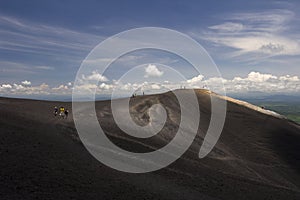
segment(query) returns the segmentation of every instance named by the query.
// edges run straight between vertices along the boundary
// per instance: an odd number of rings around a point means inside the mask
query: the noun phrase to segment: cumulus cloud
[[[4,85],[0,85],[0,88],[7,89],[11,89],[13,87],[9,84],[2,84]]]
[[[98,85],[89,83],[74,86],[84,93],[96,92],[96,94],[111,94],[113,90],[117,89],[118,92],[126,94],[126,91],[144,91],[148,93],[153,93],[166,91],[167,88],[172,89],[176,89],[184,87],[187,88],[205,88],[212,89],[215,93],[222,92],[223,84],[227,93],[231,94],[235,93],[246,94],[249,92],[262,92],[272,94],[280,93],[281,94],[293,94],[297,93],[300,94],[300,80],[298,76],[284,75],[279,76],[257,72],[250,72],[247,76],[243,77],[236,76],[231,79],[227,79],[219,77],[214,77],[206,78],[202,75],[199,75],[185,81],[178,82],[164,81],[157,83],[144,82],[136,83],[122,83],[118,81],[103,82]],[[0,95],[11,94],[20,95],[40,94],[38,95],[47,94],[67,94],[71,95],[73,85],[66,83],[51,88],[46,83],[34,86],[32,85],[26,86],[22,84],[12,83],[6,83],[1,85],[0,86]]]
[[[196,84],[202,81],[204,77],[204,76],[200,74],[200,75],[197,76],[192,78],[192,79],[187,80],[187,83],[192,84]]]
[[[62,84],[56,87],[54,87],[50,89],[47,90],[49,90],[49,94],[61,95],[65,94],[63,95],[67,94],[71,94],[72,91],[70,87],[66,84]]]
[[[282,75],[284,76],[277,76],[270,74],[266,74],[258,72],[251,72],[245,77],[235,77],[231,79],[226,79],[218,77],[214,77],[206,79],[200,75],[192,78],[188,80],[184,83],[187,88],[213,88],[215,92],[222,92],[222,85],[218,84],[223,83],[227,93],[244,93],[253,92],[276,93],[287,93],[285,94],[294,93],[300,93],[300,80],[298,76]]]
[[[1,95],[9,94],[12,95],[22,95],[41,94],[49,94],[51,93],[50,89],[48,85],[44,83],[40,85],[34,86],[29,85],[27,84],[26,86],[22,84],[12,83],[14,84],[4,84],[0,85],[0,89]]]
[[[13,89],[15,89],[17,91],[24,90],[22,89],[27,88],[22,85],[14,83],[13,85]],[[28,86],[28,88],[29,88],[29,87]]]
[[[284,81],[288,81],[295,82],[300,81],[298,76],[294,76],[286,75],[285,76],[281,76],[280,75],[279,80]]]
[[[67,85],[60,85],[57,87],[51,88],[54,90],[65,90],[69,89]]]
[[[21,82],[24,86],[30,86],[31,84],[31,82],[26,80]]]
[[[122,84],[119,83],[118,90],[135,90],[139,88],[143,90],[155,90],[162,91],[167,88],[171,89],[175,89],[182,88],[183,85],[186,88],[204,88],[211,89],[215,92],[219,92],[222,93],[224,84],[227,93],[241,93],[246,94],[249,92],[253,92],[276,93],[283,93],[288,94],[293,93],[300,93],[300,80],[298,76],[282,75],[284,76],[275,76],[275,75],[257,72],[250,72],[247,76],[243,77],[234,77],[231,79],[227,79],[220,77],[216,77],[206,78],[202,75],[199,75],[185,81],[181,82],[176,82],[164,81],[158,84],[156,83],[150,83],[146,82],[137,84],[130,83]]]
[[[84,93],[85,92],[93,92],[93,90],[97,89],[97,85],[95,84],[90,84],[86,83],[86,84],[77,85],[75,86],[76,90],[81,91]]]
[[[74,85],[75,89],[79,91],[85,92],[89,92],[90,93],[95,91],[97,92],[98,90],[101,91],[111,88],[109,84],[104,83],[104,82],[108,82],[109,80],[108,78],[101,74],[97,71],[92,71],[92,73],[91,74],[83,75],[82,76],[77,83],[77,85]],[[70,82],[66,85],[68,86],[72,86],[74,84]],[[95,84],[97,83],[98,81],[100,85]]]
[[[99,85],[99,89],[105,90],[109,90],[113,88],[114,86],[110,84],[102,83]]]
[[[250,81],[257,82],[264,82],[269,80],[270,79],[277,79],[277,77],[270,74],[262,74],[258,72],[250,72],[248,75],[248,77],[246,79]]]
[[[157,90],[161,89],[161,86],[157,84],[151,84],[151,89]]]
[[[98,81],[105,82],[109,80],[104,76],[96,71],[93,71],[91,75],[86,76],[84,75],[82,76],[82,80],[87,81]]]
[[[283,76],[277,76],[270,74],[264,74],[257,72],[250,72],[247,77],[244,78],[240,77],[236,77],[230,80],[228,79],[223,82],[226,89],[228,93],[243,93],[259,91],[259,92],[272,93],[299,93],[300,91],[300,81],[298,77],[296,76],[291,76],[287,75]],[[210,84],[214,84],[213,80]]]
[[[158,77],[162,76],[164,72],[159,70],[156,65],[149,64],[145,69],[145,77]]]

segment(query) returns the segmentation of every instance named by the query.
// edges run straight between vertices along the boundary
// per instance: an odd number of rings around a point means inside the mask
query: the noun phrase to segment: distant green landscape
[[[269,110],[275,111],[276,112],[285,116],[289,119],[294,121],[300,124],[300,103],[298,102],[263,102],[259,101],[261,102],[251,102],[259,106],[262,106]]]

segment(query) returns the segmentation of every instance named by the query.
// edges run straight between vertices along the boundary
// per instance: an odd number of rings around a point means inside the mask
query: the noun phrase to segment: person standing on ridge
[[[54,110],[54,116],[57,116],[58,112],[58,109],[55,105]]]
[[[64,113],[65,115],[66,120],[68,118],[69,110],[67,109],[65,109]]]
[[[60,108],[60,111],[59,116],[63,118],[64,118],[65,109],[62,105]]]

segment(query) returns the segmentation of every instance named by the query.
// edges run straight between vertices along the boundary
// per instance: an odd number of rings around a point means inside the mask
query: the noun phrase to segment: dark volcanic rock
[[[130,174],[117,171],[110,168],[99,162],[90,155],[79,140],[73,121],[71,112],[69,118],[64,120],[56,118],[52,114],[54,106],[63,106],[71,108],[71,103],[0,98],[0,199],[131,199],[258,199],[300,199],[300,129],[298,125],[290,121],[263,113],[228,100],[228,108],[225,126],[220,139],[211,153],[204,159],[198,159],[198,153],[210,120],[210,102],[209,93],[203,90],[196,90],[201,114],[201,119],[198,134],[189,150],[179,159],[168,167],[154,172],[143,174]],[[115,124],[111,114],[110,101],[96,102],[96,108],[100,123],[107,135],[114,143],[127,150],[138,152],[149,152],[166,145],[174,136],[178,127],[177,123],[180,119],[180,107],[172,92],[158,95],[139,96],[130,102],[132,118],[139,124],[148,123],[149,119],[147,112],[151,104],[160,103],[166,106],[168,118],[164,128],[157,136],[149,139],[137,139],[122,132]]]

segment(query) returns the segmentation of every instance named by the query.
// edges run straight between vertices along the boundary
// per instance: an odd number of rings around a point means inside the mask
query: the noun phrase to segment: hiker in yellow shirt
[[[65,112],[65,108],[61,106],[60,109],[60,111],[59,116],[63,118],[64,118]]]

